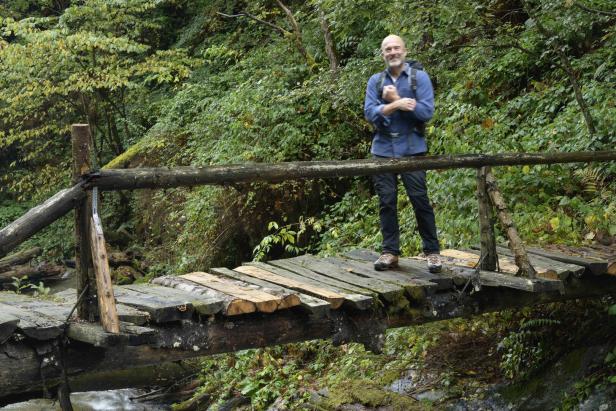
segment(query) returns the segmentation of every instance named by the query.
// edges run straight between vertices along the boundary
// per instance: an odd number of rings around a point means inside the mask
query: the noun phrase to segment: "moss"
[[[393,410],[426,410],[426,404],[417,401],[409,397],[385,390],[370,380],[345,380],[338,384],[330,390],[329,398],[320,405],[326,409],[334,409],[343,404],[360,403],[365,406],[374,407],[388,406]]]

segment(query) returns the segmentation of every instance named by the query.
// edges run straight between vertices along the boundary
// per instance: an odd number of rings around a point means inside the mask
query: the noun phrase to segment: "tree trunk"
[[[486,182],[486,174],[490,171],[490,167],[482,167],[477,170],[477,192],[480,228],[480,242],[481,246],[480,269],[490,271],[496,271],[498,257],[496,251],[496,244],[493,221],[493,215]]]

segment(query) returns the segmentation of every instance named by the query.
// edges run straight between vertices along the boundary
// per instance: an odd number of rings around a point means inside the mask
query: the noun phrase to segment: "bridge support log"
[[[77,277],[77,293],[78,297],[87,287],[84,296],[78,304],[77,311],[80,318],[94,322],[96,314],[96,300],[94,296],[96,288],[93,265],[90,253],[91,249],[90,240],[90,229],[91,211],[89,206],[92,196],[90,192],[79,201],[75,208],[75,266]],[[90,154],[91,136],[88,124],[72,124],[73,183],[78,183],[83,175],[91,171],[90,162]]]
[[[478,209],[480,228],[480,248],[481,252],[480,263],[480,269],[488,271],[496,271],[497,263],[496,243],[493,222],[493,214],[489,196],[487,189],[486,174],[491,171],[488,166],[477,169],[477,187]]]
[[[536,271],[530,262],[521,238],[520,237],[514,222],[509,212],[503,197],[498,189],[495,178],[491,171],[487,169],[486,176],[486,183],[488,193],[493,204],[497,211],[498,218],[504,227],[509,241],[509,246],[514,254],[515,262],[519,269],[518,274],[530,278],[536,278]]]
[[[485,287],[472,295],[461,295],[456,292],[437,293],[426,297],[424,304],[398,313],[385,315],[378,311],[332,311],[330,316],[314,317],[294,309],[276,311],[271,314],[258,313],[229,318],[217,316],[202,323],[183,321],[163,326],[148,326],[158,331],[158,340],[155,345],[123,346],[104,348],[73,342],[67,348],[65,360],[69,376],[84,373],[124,369],[240,350],[317,339],[331,339],[337,343],[356,341],[378,349],[380,342],[379,335],[387,328],[402,327],[530,305],[575,299],[597,297],[616,291],[616,278],[609,276],[594,276],[579,279],[570,278],[563,295],[557,291],[546,293],[532,293],[506,288]],[[60,370],[56,363],[58,356],[57,347],[53,344],[26,339],[18,342],[12,340],[0,345],[0,400],[12,394],[40,391],[42,387],[41,372],[45,377],[47,388],[60,382]]]

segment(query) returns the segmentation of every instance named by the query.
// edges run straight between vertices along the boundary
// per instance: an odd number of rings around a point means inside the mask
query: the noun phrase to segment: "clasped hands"
[[[416,107],[416,100],[411,98],[401,98],[398,93],[396,87],[392,85],[388,85],[383,88],[382,98],[387,102],[395,105],[395,108],[400,110],[407,111],[414,111]]]

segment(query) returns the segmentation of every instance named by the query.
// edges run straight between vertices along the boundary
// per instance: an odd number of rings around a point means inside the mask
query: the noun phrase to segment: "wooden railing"
[[[88,124],[76,124],[72,126],[73,148],[73,187],[63,190],[0,230],[0,258],[27,239],[70,211],[75,208],[76,268],[78,275],[78,295],[86,296],[78,303],[79,318],[94,320],[98,311],[105,330],[117,333],[117,316],[104,244],[102,226],[96,222],[96,213],[92,212],[93,197],[91,189],[110,190],[161,188],[215,184],[220,185],[254,181],[277,182],[286,180],[361,176],[422,170],[465,168],[477,168],[481,247],[480,267],[485,270],[495,270],[497,258],[492,215],[493,207],[506,232],[519,269],[518,274],[533,278],[536,272],[529,262],[524,247],[491,172],[490,166],[616,161],[616,150],[591,152],[510,153],[489,155],[477,154],[415,157],[411,158],[332,161],[285,162],[274,164],[254,163],[198,167],[118,169],[92,171],[90,163],[91,136]]]

